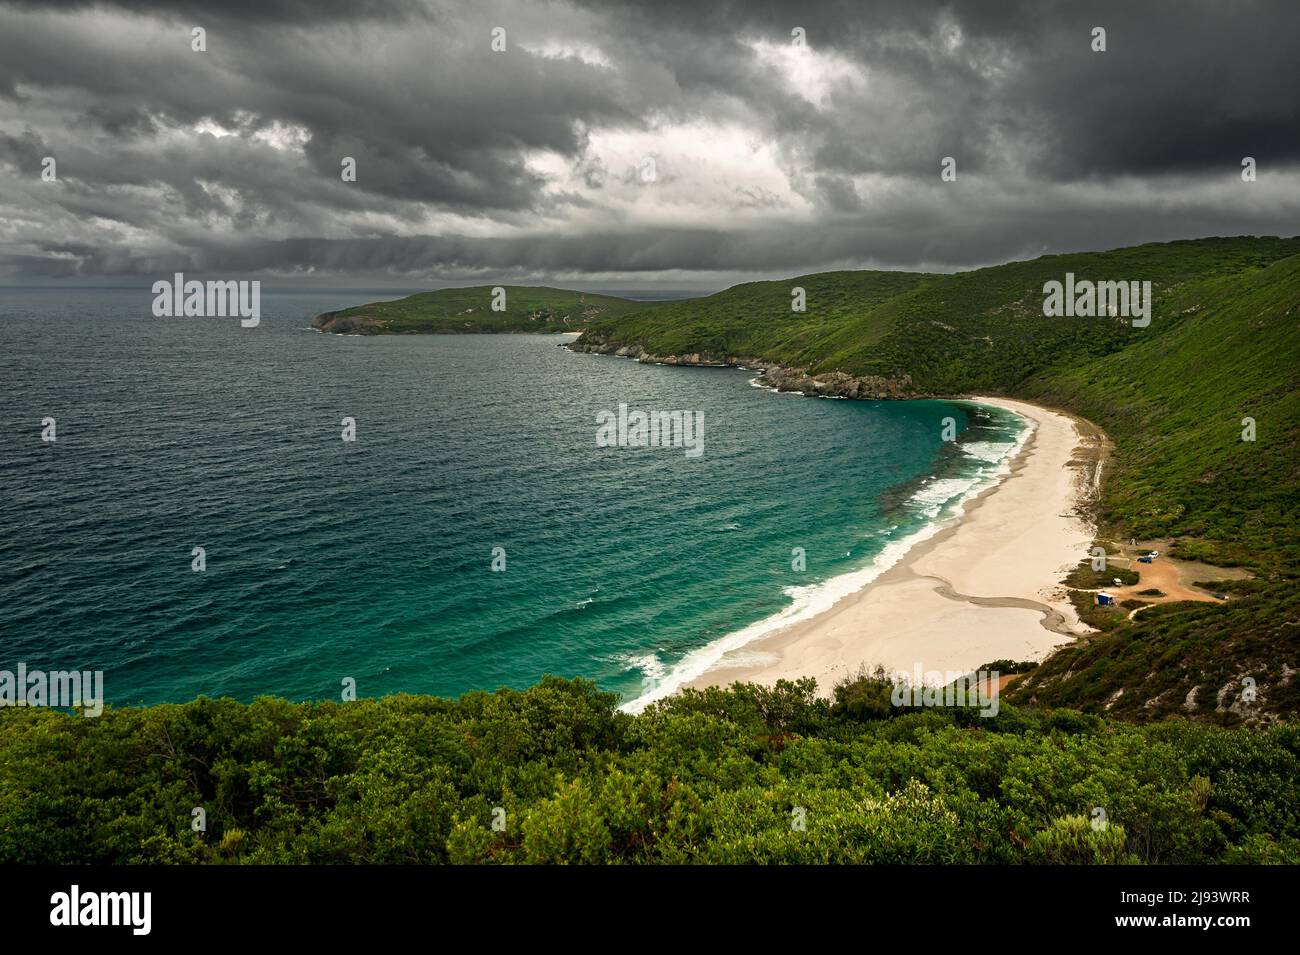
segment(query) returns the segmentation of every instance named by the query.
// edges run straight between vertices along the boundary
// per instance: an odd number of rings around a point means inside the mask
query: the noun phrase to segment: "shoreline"
[[[1096,495],[1109,446],[1103,433],[1091,423],[1068,414],[1018,400],[976,396],[957,400],[1002,408],[1029,420],[1032,430],[1017,453],[1003,464],[1008,471],[959,505],[956,513],[940,521],[935,531],[912,545],[891,567],[820,612],[724,650],[717,661],[698,676],[662,692],[642,694],[637,706],[688,687],[698,689],[741,681],[772,685],[778,680],[816,677],[819,695],[829,697],[837,680],[881,665],[889,672],[967,673],[997,659],[1040,661],[1057,647],[1091,631],[1080,622],[1061,581],[1088,554],[1096,529],[1084,513]]]

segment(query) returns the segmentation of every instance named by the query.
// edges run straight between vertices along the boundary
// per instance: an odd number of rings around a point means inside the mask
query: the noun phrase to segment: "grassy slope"
[[[612,334],[619,342],[641,344],[654,354],[665,355],[699,352],[714,357],[782,355],[797,361],[800,356],[818,354],[820,342],[864,309],[876,306],[931,279],[919,273],[853,271],[816,274],[780,281],[746,283],[704,298],[666,303],[652,310],[637,312],[615,320],[593,323],[587,340],[597,340]],[[792,288],[803,287],[806,293],[806,311],[792,312]]]
[[[1300,539],[1295,530],[1300,514],[1300,290],[1300,255],[1263,268],[1188,285],[1173,294],[1153,323],[1164,329],[1103,360],[1042,371],[1020,385],[1019,393],[1070,407],[1106,426],[1116,450],[1106,515],[1139,538],[1178,536],[1211,541],[1199,551],[1216,563],[1243,563],[1267,570],[1300,567]],[[1243,417],[1256,419],[1256,441],[1242,441]]]
[[[1190,712],[1232,722],[1240,714],[1216,708],[1218,688],[1247,674],[1269,687],[1256,706],[1267,713],[1300,710],[1295,686],[1282,687],[1283,664],[1294,667],[1300,657],[1300,633],[1288,595],[1300,570],[1300,547],[1295,530],[1300,492],[1300,239],[1234,238],[1155,244],[1106,252],[1052,256],[949,276],[906,276],[897,296],[864,298],[856,307],[842,299],[801,336],[789,330],[788,288],[797,284],[813,289],[850,288],[853,281],[879,283],[882,273],[830,273],[774,283],[767,310],[752,314],[759,333],[747,338],[735,330],[737,302],[760,304],[746,286],[676,306],[677,329],[666,328],[670,313],[596,323],[589,334],[598,340],[638,344],[654,353],[692,351],[763,359],[821,371],[911,378],[918,394],[996,393],[1064,407],[1100,424],[1116,443],[1100,512],[1104,533],[1128,538],[1176,537],[1175,554],[1250,567],[1262,581],[1242,588],[1230,606],[1174,605],[1058,655],[1016,693],[1063,705],[1109,709],[1141,719],[1180,708],[1192,686],[1200,687]],[[1078,279],[1152,280],[1156,305],[1148,328],[1100,318],[1044,318],[1042,284],[1070,272]],[[1257,441],[1240,441],[1243,416],[1257,420]],[[1229,706],[1242,689],[1237,685],[1223,702]]]
[[[1074,364],[1120,350],[1130,343],[1166,333],[1179,319],[1166,313],[1146,330],[1100,319],[1045,319],[1042,314],[1043,283],[1072,271],[1080,279],[1151,280],[1158,305],[1190,283],[1258,268],[1300,252],[1300,239],[1211,239],[1148,245],[1106,252],[1048,256],[954,275],[889,272],[835,272],[801,276],[782,281],[744,284],[709,297],[673,303],[651,313],[634,313],[592,323],[587,338],[641,346],[654,355],[698,351],[714,359],[735,356],[780,362],[815,372],[838,370],[858,375],[911,376],[918,390],[939,394],[1010,389],[1036,371],[1063,361]],[[790,288],[807,288],[807,313],[790,312]]]
[[[884,349],[861,346],[854,328],[846,328],[822,364],[882,372],[894,369],[907,370],[921,387],[944,393],[1014,388],[1036,370],[1051,367],[1071,367],[1168,333],[1177,326],[1177,316],[1164,305],[1175,295],[1205,278],[1264,266],[1280,258],[1300,253],[1300,240],[1205,240],[1201,241],[1148,245],[1105,252],[1051,256],[946,277],[898,303],[902,317]],[[1050,280],[1062,280],[1068,270],[1077,280],[1151,280],[1157,307],[1150,327],[1137,329],[1128,322],[1094,318],[1045,318],[1042,313],[1043,284]]]
[[[556,332],[580,330],[592,321],[646,309],[646,303],[592,293],[544,287],[506,286],[506,309],[500,312],[492,311],[493,286],[478,286],[435,290],[392,301],[367,304],[321,315],[314,324],[321,328],[323,320],[356,319],[362,324],[354,329],[350,323],[342,324],[340,329],[367,334],[506,332]]]
[[[343,704],[223,700],[110,711],[95,720],[38,709],[0,710],[0,863],[347,863],[492,862],[749,863],[1280,862],[1300,858],[1300,729],[1230,730],[1181,721],[1134,727],[1066,711],[1029,711],[1007,707],[990,719],[963,710],[872,714],[814,699],[811,680],[770,690],[753,687],[685,695],[633,717],[614,711],[615,698],[586,683],[548,679],[524,692],[470,693],[457,701],[403,695]],[[192,809],[206,808],[207,832],[191,831]],[[1095,806],[1105,810],[1108,826],[1097,832],[1089,823]],[[493,831],[494,807],[505,809],[504,831]]]
[[[1228,604],[1172,603],[1146,610],[1135,620],[1059,650],[1004,695],[1007,700],[1101,712],[1131,720],[1149,720],[1181,715],[1230,725],[1259,713],[1292,718],[1300,711],[1300,679],[1287,679],[1286,668],[1294,669],[1300,653],[1300,601],[1291,582],[1265,581],[1231,589],[1234,597]],[[1245,699],[1243,677],[1254,680],[1256,700]]]
[[[1011,696],[1058,705],[1084,706],[1144,719],[1181,711],[1221,719],[1233,716],[1218,709],[1241,699],[1243,674],[1257,681],[1258,708],[1275,713],[1300,713],[1300,680],[1287,680],[1283,667],[1295,667],[1300,653],[1300,601],[1294,587],[1300,564],[1300,336],[1300,259],[1297,255],[1260,270],[1190,286],[1168,306],[1185,314],[1174,334],[1138,344],[1103,361],[1036,377],[1025,388],[1030,395],[1068,406],[1106,424],[1117,446],[1102,517],[1140,537],[1176,537],[1175,553],[1216,563],[1250,565],[1261,578],[1246,585],[1224,584],[1235,596],[1227,606],[1176,604],[1144,612],[1137,621],[1058,652]],[[1257,419],[1256,441],[1241,441],[1243,416]]]

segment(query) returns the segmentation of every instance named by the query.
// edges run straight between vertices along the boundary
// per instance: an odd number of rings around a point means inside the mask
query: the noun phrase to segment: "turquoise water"
[[[546,673],[586,676],[630,700],[679,680],[718,639],[823,600],[842,578],[922,528],[998,466],[1022,423],[1007,412],[939,401],[865,402],[809,399],[757,389],[743,370],[671,368],[568,352],[555,336],[334,337],[307,328],[313,314],[378,298],[374,292],[263,293],[261,327],[242,330],[237,319],[153,318],[147,285],[137,290],[0,290],[0,491],[0,667],[103,669],[108,703],[180,701],[198,696],[338,698],[342,679],[353,677],[362,697],[402,691],[455,695],[471,689],[529,685]],[[704,414],[704,455],[690,459],[679,449],[597,448],[595,416],[622,403],[644,410],[691,410]],[[952,415],[961,432],[957,445],[941,441],[941,418]],[[45,416],[57,419],[57,442],[40,441]],[[357,441],[339,438],[344,416],[356,418]],[[191,571],[193,547],[206,548],[207,571]],[[806,571],[791,569],[795,547],[806,550]],[[492,571],[494,547],[505,548],[505,571]]]

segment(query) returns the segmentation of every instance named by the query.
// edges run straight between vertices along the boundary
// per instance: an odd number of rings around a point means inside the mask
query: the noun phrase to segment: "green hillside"
[[[1300,239],[1212,239],[1142,246],[1105,252],[1056,255],[937,278],[881,307],[866,307],[820,343],[808,366],[814,372],[841,370],[856,374],[891,376],[909,374],[917,391],[934,394],[974,393],[984,391],[1008,392],[1042,369],[1067,369],[1173,332],[1183,320],[1184,302],[1198,293],[1188,287],[1217,276],[1238,275],[1300,253]],[[1150,326],[1136,329],[1127,321],[1102,318],[1046,318],[1043,313],[1043,283],[1063,279],[1068,271],[1079,280],[1151,281],[1155,305]]]
[[[1223,606],[1189,601],[1152,607],[1133,620],[1060,649],[1002,695],[1004,700],[1050,707],[1071,707],[1125,719],[1142,721],[1186,717],[1227,724],[1239,723],[1249,715],[1256,721],[1292,719],[1300,712],[1300,681],[1291,676],[1300,652],[1300,599],[1292,581],[1263,580],[1227,588],[1234,598]],[[1258,695],[1254,702],[1244,698],[1242,680],[1252,678]]]
[[[963,709],[876,713],[814,698],[813,682],[686,693],[634,717],[615,711],[616,698],[585,682],[548,679],[525,691],[474,692],[454,700],[402,695],[342,704],[214,700],[106,712],[94,720],[38,708],[0,711],[0,864],[213,863],[1126,863],[1293,862],[1300,857],[1300,740],[1295,726],[1231,730],[1179,720],[1139,727],[1069,711],[1004,707],[991,719]],[[192,830],[195,808],[206,810],[206,832]]]
[[[1072,365],[1172,331],[1184,316],[1170,305],[1186,296],[1190,285],[1220,276],[1235,276],[1300,253],[1300,239],[1234,238],[1154,244],[1106,252],[1057,255],[951,275],[869,271],[819,273],[781,281],[742,284],[708,297],[666,304],[652,312],[636,312],[591,323],[583,339],[587,344],[638,346],[654,356],[698,352],[709,360],[758,359],[804,368],[813,373],[840,371],[856,375],[911,376],[917,394],[950,394],[1012,387],[1042,368]],[[1151,326],[1139,330],[1124,322],[1082,318],[1045,319],[1042,312],[1044,282],[1062,279],[1068,270],[1080,280],[1151,280],[1156,307]],[[791,288],[807,289],[806,313],[791,312]]]
[[[1294,584],[1300,569],[1300,426],[1300,334],[1300,255],[1261,268],[1189,284],[1171,295],[1165,309],[1173,317],[1166,334],[1141,341],[1105,359],[1037,375],[1020,389],[1024,395],[1071,408],[1105,425],[1116,445],[1103,502],[1102,523],[1140,538],[1173,537],[1177,554],[1223,565],[1249,565],[1260,577],[1255,582],[1219,584],[1235,598],[1225,606],[1179,603],[1144,611],[1139,619],[1057,652],[1009,696],[1054,705],[1097,707],[1102,700],[1109,712],[1145,720],[1176,713],[1231,720],[1242,676],[1251,676],[1262,690],[1256,708],[1275,715],[1300,713],[1300,682],[1288,675],[1300,654],[1300,602]],[[1256,419],[1256,441],[1242,441],[1242,418]],[[1233,690],[1222,700],[1216,691],[1227,686]]]
[[[635,343],[658,355],[697,353],[719,359],[737,356],[780,355],[795,363],[805,354],[814,354],[820,342],[858,315],[932,279],[921,273],[877,271],[846,271],[811,275],[788,280],[745,283],[708,297],[665,303],[655,308],[631,313],[614,322],[593,322],[587,341],[616,340],[621,344]],[[797,286],[805,289],[805,312],[792,311],[792,289]]]
[[[1019,383],[1017,393],[1070,408],[1102,425],[1115,441],[1115,454],[1103,515],[1135,538],[1185,537],[1184,548],[1215,563],[1244,564],[1270,572],[1300,566],[1300,386],[1300,256],[1293,256],[1266,267],[1189,283],[1169,293],[1147,330],[1156,332],[1103,359],[1077,364],[1060,363]],[[1245,417],[1256,419],[1255,441],[1241,440]]]
[[[1259,713],[1291,713],[1300,705],[1288,671],[1300,661],[1300,625],[1288,597],[1300,572],[1300,255],[1300,238],[1221,238],[1139,246],[1106,252],[1056,255],[948,276],[838,272],[742,286],[656,314],[637,313],[593,324],[574,346],[580,350],[607,351],[622,347],[652,355],[700,353],[702,360],[776,363],[824,378],[847,375],[873,381],[874,393],[903,396],[994,394],[1031,400],[1077,413],[1102,427],[1115,444],[1098,513],[1102,538],[1173,539],[1174,556],[1251,569],[1256,581],[1219,585],[1237,598],[1223,606],[1175,604],[1145,614],[1117,630],[1061,651],[1011,695],[1090,709],[1106,706],[1135,718],[1153,718],[1181,705],[1193,686],[1217,687],[1250,674],[1269,688],[1256,705]],[[1137,328],[1124,319],[1043,316],[1044,282],[1064,279],[1066,272],[1094,281],[1151,281],[1154,304],[1149,327]],[[1207,691],[1182,711],[1231,722],[1241,717]],[[808,316],[789,312],[789,288],[808,288]],[[1255,418],[1256,440],[1241,440],[1245,417]],[[747,313],[753,330],[740,328]]]
[[[591,293],[545,287],[505,286],[505,308],[500,311],[493,310],[494,286],[443,289],[415,294],[398,300],[373,303],[318,315],[312,325],[325,332],[356,334],[388,334],[522,332],[550,333],[580,330],[592,321],[647,309],[647,303]]]

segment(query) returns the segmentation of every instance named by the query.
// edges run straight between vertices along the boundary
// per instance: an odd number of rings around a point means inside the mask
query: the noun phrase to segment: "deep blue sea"
[[[587,677],[630,700],[663,692],[778,622],[811,612],[872,573],[997,469],[1023,424],[1003,411],[941,401],[857,402],[777,394],[754,386],[752,371],[658,366],[562,350],[560,336],[329,337],[308,328],[314,314],[397,294],[357,291],[263,292],[261,326],[244,330],[236,318],[153,318],[147,282],[138,289],[0,289],[0,667],[101,669],[109,704],[185,701],[196,696],[338,698],[344,678],[354,678],[361,697],[406,691],[450,695],[505,685],[524,688],[546,673]],[[642,410],[688,410],[704,414],[704,454],[693,458],[676,448],[597,447],[596,416],[624,404]],[[943,417],[956,418],[959,442],[941,440]],[[341,440],[345,416],[356,421],[356,441]],[[55,442],[41,440],[45,418],[55,418]],[[206,571],[192,570],[194,547],[206,552]],[[505,570],[493,570],[493,548],[504,549]],[[793,569],[795,547],[806,552],[806,570]]]

